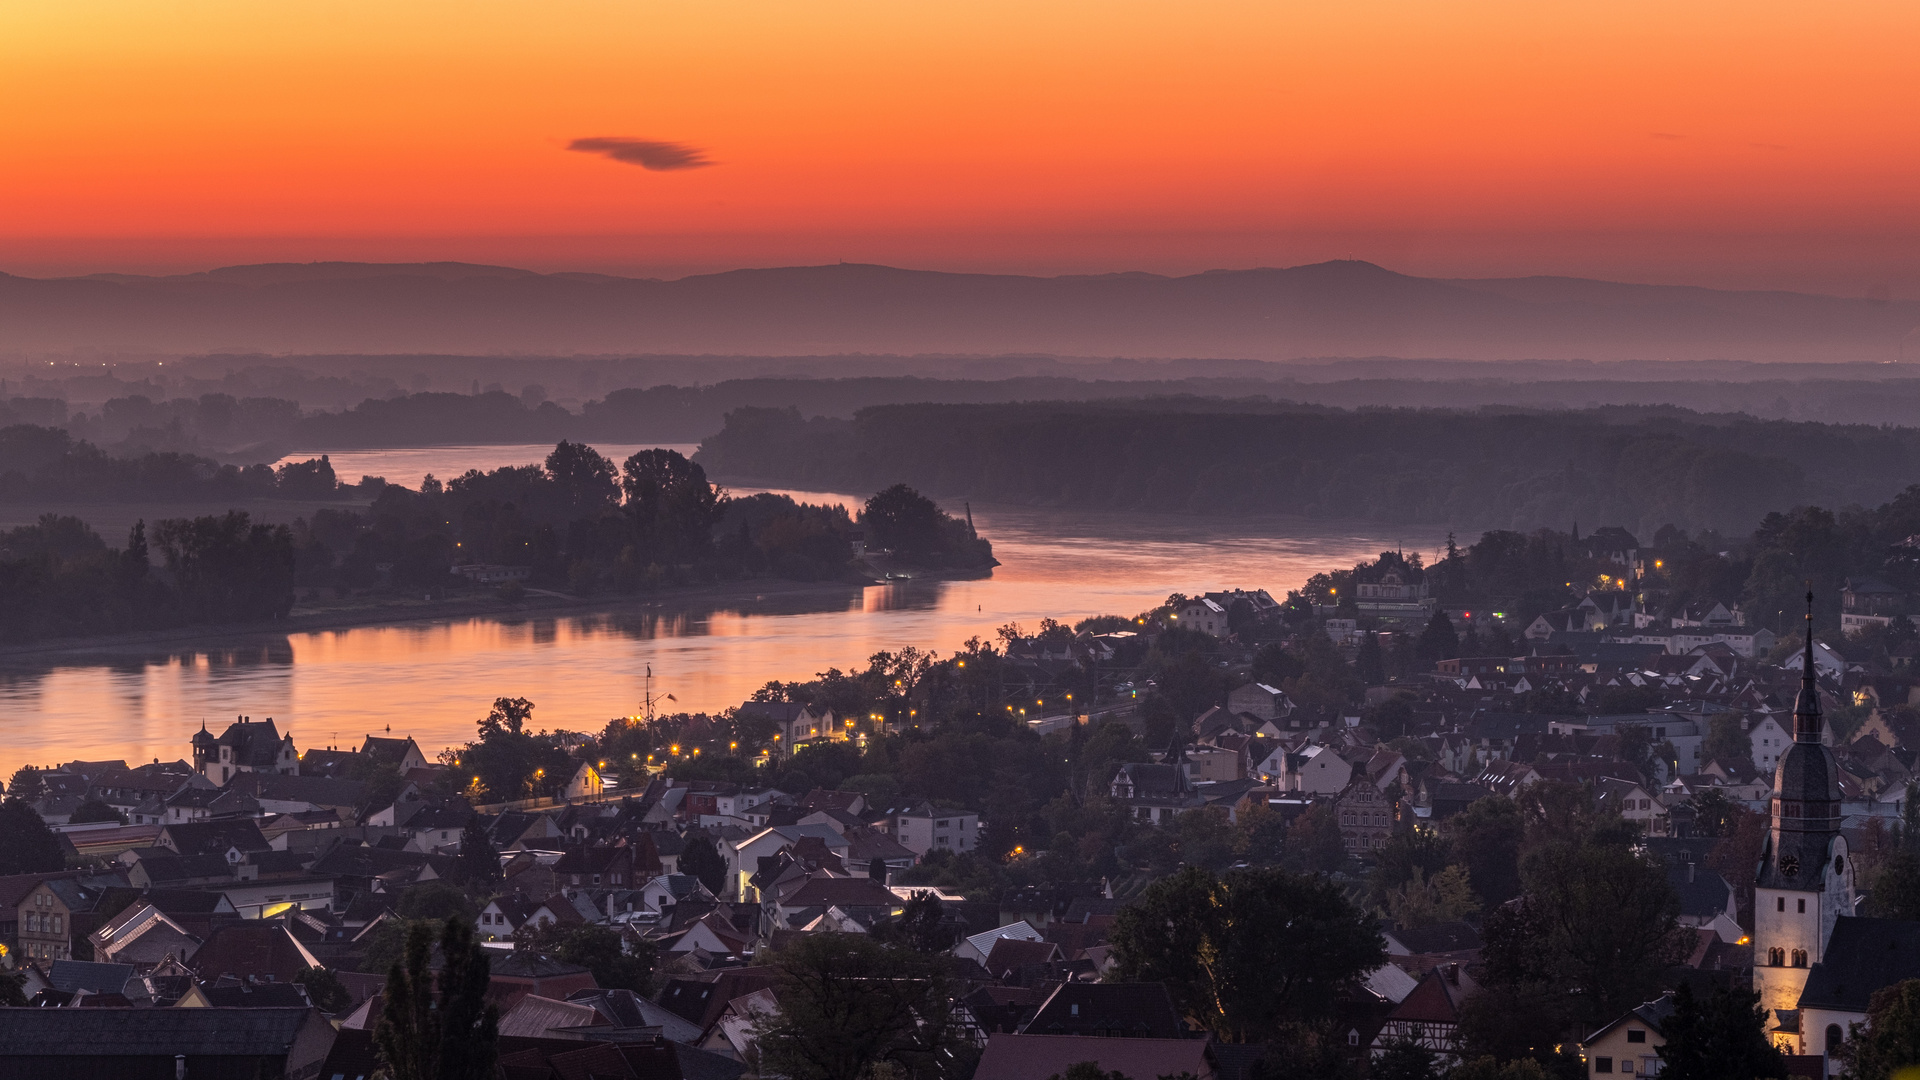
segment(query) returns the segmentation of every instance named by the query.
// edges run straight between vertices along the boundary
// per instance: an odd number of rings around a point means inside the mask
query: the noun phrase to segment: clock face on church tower
[[[1782,856],[1779,862],[1780,871],[1785,876],[1791,878],[1797,876],[1799,868],[1799,860],[1797,854],[1789,853]]]

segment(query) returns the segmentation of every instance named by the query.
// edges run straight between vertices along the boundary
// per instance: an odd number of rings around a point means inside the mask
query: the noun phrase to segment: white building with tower
[[[1823,724],[1812,639],[1812,596],[1810,592],[1802,684],[1794,712],[1792,742],[1777,764],[1771,803],[1771,826],[1756,873],[1753,985],[1768,1016],[1768,1035],[1786,1054],[1824,1053],[1828,1048],[1802,1030],[1801,1000],[1811,968],[1824,959],[1838,919],[1855,914],[1854,870],[1842,828],[1840,770],[1833,752],[1822,743]]]

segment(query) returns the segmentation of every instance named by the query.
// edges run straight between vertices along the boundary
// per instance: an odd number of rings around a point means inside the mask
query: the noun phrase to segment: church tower
[[[1823,725],[1812,646],[1812,591],[1808,591],[1802,684],[1794,711],[1794,741],[1777,765],[1771,805],[1771,827],[1756,874],[1753,985],[1767,1011],[1796,1009],[1812,963],[1820,962],[1838,916],[1854,914],[1853,868],[1841,829],[1841,794],[1838,765],[1833,753],[1823,742]],[[1786,1051],[1798,1053],[1797,1038],[1790,1036]]]

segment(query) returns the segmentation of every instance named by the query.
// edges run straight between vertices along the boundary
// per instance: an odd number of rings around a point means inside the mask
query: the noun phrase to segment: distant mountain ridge
[[[379,353],[418,351],[494,354],[712,354],[862,353],[1240,358],[1271,360],[1334,356],[1832,361],[1889,361],[1920,348],[1920,304],[1776,292],[1745,292],[1561,278],[1458,280],[1412,277],[1363,262],[1340,261],[1285,268],[1215,271],[1176,277],[1139,273],[1040,277],[924,271],[858,264],[740,270],[668,280],[530,271],[470,264],[266,263],[163,278],[119,275],[39,279],[0,274],[0,351],[124,350]]]

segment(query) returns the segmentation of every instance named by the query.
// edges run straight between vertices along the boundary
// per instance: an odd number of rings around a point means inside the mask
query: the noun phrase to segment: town
[[[1872,575],[1724,551],[1715,537],[1569,531],[1489,534],[1428,561],[1396,550],[1275,597],[1259,587],[1176,595],[1152,611],[1002,629],[943,658],[909,647],[874,655],[868,669],[767,686],[719,715],[638,713],[585,732],[537,727],[533,701],[498,698],[461,747],[421,747],[397,724],[348,745],[301,745],[289,719],[245,716],[195,732],[176,762],[74,761],[13,772],[0,821],[0,1042],[38,1075],[367,1077],[450,1076],[968,1080],[1326,1077],[1884,1076],[1920,1015],[1920,608],[1910,579],[1918,546],[1871,550]],[[1800,552],[1833,516],[1802,510],[1756,533]]]

